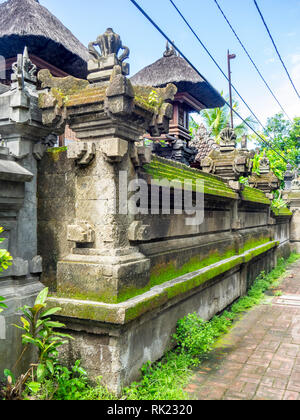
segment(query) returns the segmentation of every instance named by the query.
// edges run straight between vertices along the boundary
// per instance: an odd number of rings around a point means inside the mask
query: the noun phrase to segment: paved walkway
[[[194,375],[190,384],[187,389],[192,399],[205,400],[300,400],[300,261],[289,267],[286,277],[278,289],[282,290],[282,296],[270,298],[268,303],[257,306],[236,323],[233,329],[220,341],[208,360],[204,362]]]

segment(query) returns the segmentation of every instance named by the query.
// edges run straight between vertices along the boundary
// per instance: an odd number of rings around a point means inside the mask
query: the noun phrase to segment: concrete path
[[[204,362],[196,372],[187,390],[191,399],[204,400],[300,400],[300,261],[289,267],[285,279],[278,289],[282,290],[282,296],[270,298],[268,302],[257,306],[238,321],[230,332],[220,341],[208,360]]]

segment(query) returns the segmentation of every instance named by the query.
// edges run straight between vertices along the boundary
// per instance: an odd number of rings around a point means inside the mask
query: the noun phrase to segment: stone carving
[[[132,162],[135,167],[141,167],[145,164],[150,163],[152,158],[152,147],[139,145],[141,146],[135,146],[137,145],[133,144],[131,150],[130,155]]]
[[[237,137],[234,130],[229,125],[221,131],[220,136],[220,145],[221,151],[233,151],[236,147],[236,143]]]
[[[89,164],[93,159],[95,156],[96,152],[96,148],[95,143],[91,142],[73,142],[68,146],[67,153],[67,157],[70,159],[74,159],[79,166],[85,166]]]
[[[124,50],[123,54],[119,57],[118,56],[118,61],[121,63],[129,57],[130,52],[129,48],[123,45],[120,36],[114,32],[112,28],[108,28],[104,34],[99,36],[96,41],[89,43],[89,51],[94,59],[99,60],[103,57],[106,57],[112,54],[118,55],[120,48]],[[94,47],[97,46],[101,49],[101,55]]]
[[[73,225],[69,225],[67,229],[67,239],[68,241],[72,241],[78,243],[93,243],[95,239],[95,234],[94,230],[89,223],[83,221],[81,222],[77,222],[79,223]]]
[[[135,221],[129,226],[128,233],[128,237],[130,241],[145,241],[150,239],[151,233],[150,226],[148,225],[143,225],[141,221]]]
[[[36,74],[37,68],[35,64],[33,64],[29,57],[28,50],[26,46],[23,53],[24,54],[18,54],[16,63],[15,61],[12,66],[13,73],[11,77],[12,82],[17,84],[18,91],[24,89],[24,82],[36,83]]]
[[[286,171],[284,175],[285,189],[286,191],[291,189],[292,185],[292,184],[293,179],[294,181],[295,175],[297,176],[293,170],[293,168],[291,164],[289,163],[288,162]]]
[[[259,175],[254,173],[253,173],[249,179],[249,183],[250,187],[257,188],[261,190],[267,194],[268,198],[273,199],[272,192],[279,188],[280,184],[279,180],[270,169],[270,162],[265,153],[264,152],[264,156],[260,159],[259,164]]]
[[[264,156],[260,159],[259,164],[259,170],[260,174],[266,174],[270,172],[270,162],[265,153],[264,152]]]
[[[115,66],[120,66],[121,72],[124,76],[129,74],[129,64],[123,62],[129,57],[130,52],[128,47],[123,46],[120,36],[113,31],[112,28],[108,28],[104,34],[99,36],[96,41],[89,43],[89,50],[91,57],[88,63],[88,79],[91,83],[106,84],[109,82],[112,72]],[[101,54],[96,50],[95,46],[100,47]],[[119,52],[121,49],[125,51],[118,57]]]
[[[47,149],[53,147],[57,142],[57,136],[54,134],[49,134],[43,141],[38,143],[34,144],[32,153],[36,160],[41,160],[43,156]]]
[[[234,131],[231,127],[228,126],[222,130],[220,134],[220,149],[212,150],[205,158],[201,160],[201,167],[204,172],[211,173],[218,175],[228,180],[237,181],[242,176],[246,177],[246,176],[250,175],[253,164],[251,160],[252,157],[250,152],[246,149],[236,149],[236,141],[237,137]]]

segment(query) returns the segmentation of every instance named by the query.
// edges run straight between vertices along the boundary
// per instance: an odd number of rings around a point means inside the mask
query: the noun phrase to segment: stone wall
[[[39,251],[46,262],[41,280],[55,292],[49,301],[49,305],[62,307],[62,312],[58,318],[67,325],[67,331],[76,338],[62,351],[62,358],[69,364],[79,358],[93,377],[102,376],[104,382],[111,390],[119,392],[123,386],[138,378],[142,363],[159,359],[172,344],[171,339],[178,320],[187,314],[196,311],[206,320],[224,309],[239,297],[244,294],[261,271],[270,271],[275,265],[278,257],[289,255],[289,231],[290,213],[276,215],[270,211],[270,202],[261,191],[251,189],[233,190],[220,178],[198,171],[194,172],[204,180],[204,222],[198,226],[185,226],[185,214],[180,214],[136,215],[130,224],[137,222],[139,227],[147,227],[147,236],[131,233],[130,244],[151,263],[148,280],[143,287],[128,288],[127,293],[119,295],[119,302],[112,301],[100,292],[92,294],[85,288],[91,274],[88,269],[80,274],[82,285],[82,293],[63,293],[57,285],[60,275],[56,270],[56,261],[65,261],[65,257],[76,250],[76,243],[69,241],[65,229],[71,221],[78,204],[78,191],[74,188],[81,171],[67,156],[67,150],[50,150],[39,164],[38,177]],[[148,175],[147,169],[141,169],[139,175],[146,179]],[[51,247],[55,260],[48,256],[47,246]],[[99,275],[98,282],[105,284],[105,276]],[[165,164],[165,160],[152,157],[155,162]],[[84,254],[84,249],[79,246],[78,252]],[[218,190],[212,187],[216,182],[219,186]],[[97,193],[101,196],[101,185]],[[85,219],[90,221],[88,212]],[[51,208],[48,204],[51,196]],[[103,188],[107,188],[104,181]]]

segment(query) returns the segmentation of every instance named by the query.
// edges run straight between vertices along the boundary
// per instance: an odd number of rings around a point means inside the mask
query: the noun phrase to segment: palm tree
[[[219,142],[220,138],[220,134],[223,129],[227,127],[230,122],[230,109],[228,105],[224,105],[222,108],[206,109],[200,112],[200,114],[209,133],[216,138],[216,142]],[[237,136],[237,140],[239,141],[243,135],[247,135],[249,128],[246,123],[253,127],[257,123],[251,117],[247,117],[244,122],[239,123],[238,125],[235,125],[234,129]],[[233,108],[238,112],[238,102],[234,100],[233,104]]]

